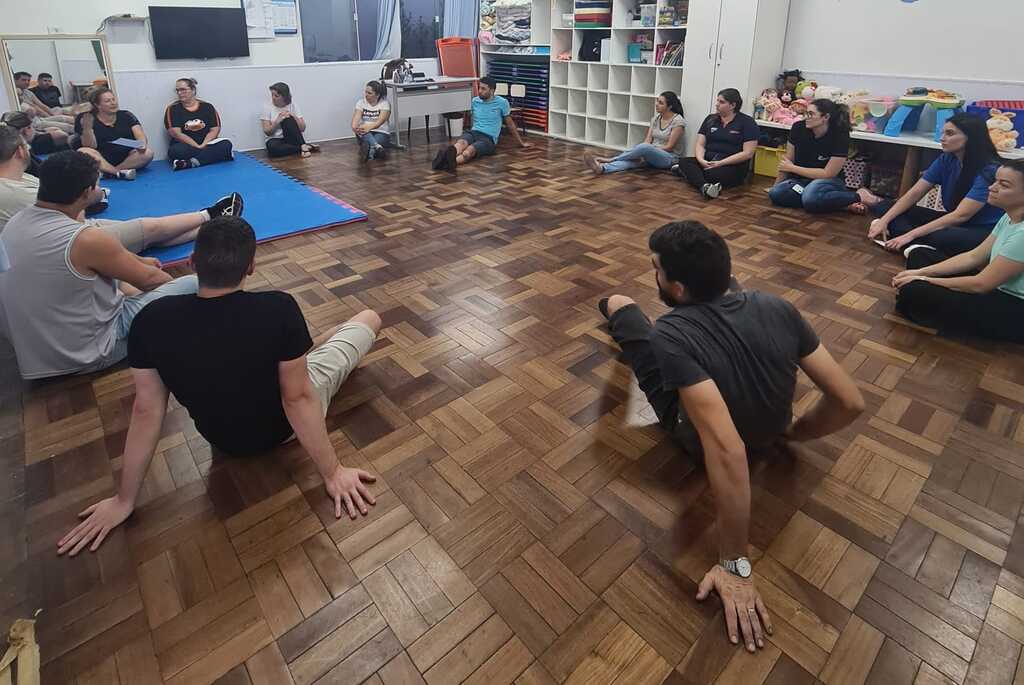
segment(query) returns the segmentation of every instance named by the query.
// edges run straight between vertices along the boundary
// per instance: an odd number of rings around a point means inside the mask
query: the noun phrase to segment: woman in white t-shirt
[[[382,157],[386,146],[389,142],[391,129],[389,120],[391,112],[390,105],[384,96],[385,92],[383,84],[378,81],[369,81],[364,88],[364,96],[356,104],[351,123],[351,127],[360,144],[361,159],[366,160]]]
[[[260,124],[267,138],[266,147],[268,155],[273,158],[289,156],[299,154],[303,157],[308,157],[311,153],[320,151],[319,146],[305,142],[303,134],[307,125],[297,106],[293,103],[289,86],[281,81],[270,86],[271,103],[264,106]]]
[[[658,96],[655,106],[655,113],[644,141],[630,149],[613,158],[599,158],[589,155],[584,155],[584,162],[596,174],[613,173],[647,166],[667,170],[678,163],[684,143],[683,134],[685,127],[682,104],[674,92],[666,91]]]

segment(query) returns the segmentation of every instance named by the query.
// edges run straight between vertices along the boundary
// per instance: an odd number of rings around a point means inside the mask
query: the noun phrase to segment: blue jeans
[[[642,143],[622,153],[603,165],[604,173],[613,173],[638,168],[646,165],[660,169],[670,169],[678,160],[677,156],[649,143]]]
[[[842,209],[859,200],[857,193],[846,188],[844,181],[839,178],[810,180],[798,177],[791,177],[779,182],[768,191],[772,203],[778,206],[793,208],[802,208],[811,213],[826,213]],[[802,194],[793,189],[797,185],[803,186]]]
[[[388,146],[390,143],[390,134],[385,132],[374,130],[357,137],[360,139],[365,138],[370,145],[375,148]]]

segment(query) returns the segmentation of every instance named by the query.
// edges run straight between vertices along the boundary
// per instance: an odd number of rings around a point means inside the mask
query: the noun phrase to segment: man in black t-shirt
[[[76,554],[90,542],[94,552],[107,534],[131,513],[158,441],[170,392],[189,412],[200,434],[216,448],[235,456],[257,455],[296,437],[316,465],[339,518],[344,508],[352,519],[376,502],[364,483],[375,481],[371,473],[339,464],[324,421],[332,397],[373,344],[381,323],[377,313],[365,309],[340,327],[325,344],[315,349],[302,314],[293,297],[283,292],[248,292],[243,289],[245,278],[253,273],[256,241],[252,228],[239,217],[222,217],[208,222],[199,229],[192,261],[199,283],[198,295],[169,296],[148,304],[134,319],[128,339],[128,359],[137,391],[126,443],[118,494],[87,508],[88,518],[59,540],[58,552]]]
[[[53,84],[53,78],[51,74],[43,72],[37,75],[37,85],[28,89],[35,94],[37,98],[47,106],[53,108],[60,107],[62,94],[59,88]]]
[[[663,426],[692,454],[702,452],[717,511],[720,560],[701,581],[697,599],[704,599],[713,588],[722,597],[730,640],[737,642],[740,631],[749,652],[763,645],[762,623],[770,634],[771,622],[752,579],[747,552],[750,509],[750,487],[746,449],[768,446],[782,439],[801,441],[828,435],[848,425],[863,411],[864,401],[855,383],[821,345],[817,336],[793,305],[771,294],[730,289],[731,257],[723,239],[695,220],[664,225],[651,235],[649,245],[661,299],[673,309],[652,324],[632,300],[619,294],[600,301],[599,308],[609,321],[609,329]],[[796,422],[791,422],[798,367],[806,373],[823,394],[823,398]]]

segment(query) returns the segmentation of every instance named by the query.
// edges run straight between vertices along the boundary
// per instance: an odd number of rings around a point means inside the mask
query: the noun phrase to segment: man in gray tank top
[[[120,222],[102,221],[83,222],[85,208],[97,201],[99,172],[97,161],[79,152],[60,152],[49,157],[40,169],[37,203],[15,214],[0,235],[12,268],[0,275],[0,298],[22,377],[29,379],[95,371],[113,365],[126,357],[127,339],[133,318],[148,303],[165,295],[195,293],[198,285],[193,275],[172,280],[155,259],[135,254],[153,245],[169,245],[193,240],[199,226],[213,216],[241,213],[242,199],[235,193],[202,212]]]

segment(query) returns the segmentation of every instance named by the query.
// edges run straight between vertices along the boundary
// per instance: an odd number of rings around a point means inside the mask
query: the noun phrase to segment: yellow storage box
[[[786,149],[784,146],[779,148],[760,146],[756,150],[754,162],[754,174],[774,178],[778,175],[778,168],[780,160],[784,157]]]

